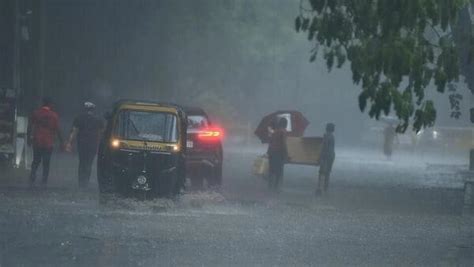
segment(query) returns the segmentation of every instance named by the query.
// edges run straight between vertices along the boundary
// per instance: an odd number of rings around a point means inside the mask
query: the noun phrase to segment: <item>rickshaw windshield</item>
[[[114,131],[115,136],[122,139],[129,140],[148,141],[153,142],[176,143],[178,140],[178,130],[177,117],[175,114],[162,112],[141,111],[129,110],[121,110],[118,115]]]

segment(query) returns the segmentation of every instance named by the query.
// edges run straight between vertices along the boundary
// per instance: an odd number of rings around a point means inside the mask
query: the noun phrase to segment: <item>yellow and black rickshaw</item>
[[[99,190],[101,194],[108,193],[118,193],[122,195],[129,195],[134,192],[139,192],[149,196],[171,197],[177,195],[184,186],[185,178],[186,120],[186,116],[183,110],[178,105],[139,101],[122,100],[116,103],[111,113],[106,114],[107,124],[99,149],[97,166]]]

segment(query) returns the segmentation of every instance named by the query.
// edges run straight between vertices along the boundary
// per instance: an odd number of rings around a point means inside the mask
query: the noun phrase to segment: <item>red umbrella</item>
[[[262,143],[269,143],[269,135],[268,128],[273,126],[279,118],[284,117],[289,118],[289,128],[288,135],[291,136],[299,137],[303,136],[305,130],[309,124],[309,122],[300,111],[289,110],[291,111],[278,111],[268,115],[263,118],[260,122],[257,128],[254,133],[260,139]]]

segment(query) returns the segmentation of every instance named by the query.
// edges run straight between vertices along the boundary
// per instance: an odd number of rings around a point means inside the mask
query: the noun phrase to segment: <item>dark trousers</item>
[[[285,159],[283,155],[279,153],[269,154],[269,187],[273,189],[277,189],[281,186],[280,185],[283,178],[284,167]]]
[[[328,190],[329,182],[333,164],[335,159],[333,155],[329,157],[325,157],[321,158],[320,163],[319,175],[317,191],[324,192]]]
[[[92,170],[92,165],[96,155],[96,148],[91,148],[85,147],[81,148],[79,145],[78,150],[79,159],[78,178],[79,186],[82,187],[87,187],[87,186],[89,182]]]
[[[33,149],[33,161],[31,166],[30,181],[30,182],[34,182],[36,178],[36,173],[39,166],[42,162],[43,171],[42,180],[43,183],[47,183],[48,178],[49,174],[50,165],[50,161],[52,153],[52,148],[45,148],[34,146]]]

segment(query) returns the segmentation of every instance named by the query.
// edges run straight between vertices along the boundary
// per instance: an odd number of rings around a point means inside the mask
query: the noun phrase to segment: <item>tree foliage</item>
[[[377,119],[382,115],[387,115],[393,110],[402,121],[396,130],[404,132],[413,120],[413,129],[417,131],[422,128],[432,126],[436,119],[436,110],[432,101],[425,98],[425,90],[433,83],[439,92],[444,93],[449,84],[458,81],[460,73],[458,50],[451,34],[451,29],[456,23],[458,13],[466,4],[467,0],[300,0],[300,13],[295,20],[295,29],[307,34],[308,40],[316,44],[311,52],[310,61],[316,60],[318,51],[322,49],[327,66],[330,71],[334,66],[341,68],[346,61],[350,62],[353,81],[363,88],[358,100],[361,111],[368,111],[369,116]],[[451,99],[451,104],[456,104],[460,99]]]
[[[464,76],[469,89],[474,95],[474,64],[472,64],[474,55],[474,37],[472,34],[474,31],[473,19],[472,15],[474,11],[474,1],[471,0],[471,4],[466,5],[466,7],[460,12],[457,26],[453,30],[453,36],[456,41],[458,47],[461,70],[461,72]]]

